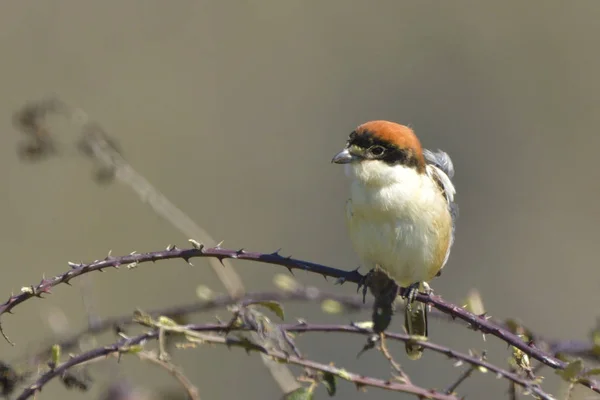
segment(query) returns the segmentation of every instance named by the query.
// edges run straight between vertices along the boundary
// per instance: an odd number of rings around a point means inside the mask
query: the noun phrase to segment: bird
[[[440,150],[434,152],[423,148],[418,138],[410,127],[386,120],[374,120],[359,125],[349,136],[344,148],[332,158],[332,163],[344,164],[346,176],[350,179],[350,197],[346,203],[346,220],[352,245],[362,263],[371,270],[380,269],[399,286],[406,288],[405,329],[410,336],[428,337],[427,305],[413,301],[419,290],[431,291],[428,282],[440,274],[448,260],[454,240],[458,207],[455,201],[456,190],[451,180],[454,174],[453,164],[448,154]],[[405,344],[407,356],[414,360],[421,358],[424,348],[408,340]]]

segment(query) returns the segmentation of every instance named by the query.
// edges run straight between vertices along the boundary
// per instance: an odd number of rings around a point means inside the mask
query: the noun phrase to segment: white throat
[[[413,168],[400,164],[391,166],[380,160],[365,160],[358,163],[350,163],[345,166],[345,174],[354,181],[357,181],[366,186],[373,187],[381,187],[400,183],[409,184],[421,175]]]

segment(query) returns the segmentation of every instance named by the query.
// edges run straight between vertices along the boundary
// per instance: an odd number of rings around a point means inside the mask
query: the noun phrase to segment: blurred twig
[[[460,374],[458,378],[443,392],[450,394],[454,393],[460,384],[461,384],[472,375],[473,372],[479,368],[483,367],[473,364],[471,364],[464,372]],[[485,351],[480,358],[484,362],[486,358]],[[515,381],[511,379],[509,384],[516,385]],[[510,373],[517,376],[514,371],[510,371]]]
[[[508,394],[509,396],[509,400],[517,400],[517,388],[516,384],[512,381],[510,381],[509,384]],[[513,367],[511,367],[510,371],[511,373],[515,373],[517,372],[515,368]]]
[[[200,400],[200,396],[196,387],[176,366],[169,362],[160,359],[155,353],[147,351],[144,351],[137,353],[138,357],[143,360],[152,363],[161,367],[168,371],[172,375],[177,379],[185,390],[188,395],[189,400]]]
[[[386,345],[385,337],[385,333],[379,333],[380,350],[384,356],[388,361],[392,367],[392,368],[397,374],[398,379],[403,382],[410,383],[411,381],[409,377],[398,362],[394,359]],[[451,394],[450,392],[446,394]]]
[[[15,125],[31,139],[23,146],[21,153],[34,158],[54,152],[55,147],[50,134],[44,123],[44,117],[49,114],[57,114],[65,116],[78,126],[81,133],[79,145],[81,150],[98,164],[96,178],[100,181],[108,181],[115,177],[122,183],[132,189],[142,201],[150,205],[155,212],[166,220],[186,236],[196,238],[205,243],[213,245],[217,243],[208,233],[177,207],[129,164],[122,155],[118,145],[105,131],[99,123],[92,121],[84,110],[71,107],[60,99],[50,98],[28,104],[15,114]],[[239,296],[245,292],[243,282],[229,261],[219,263],[215,258],[208,261],[213,271],[218,277],[231,296]],[[285,394],[300,387],[288,369],[271,361],[267,357],[262,357],[264,363]],[[0,333],[6,337],[0,326]]]

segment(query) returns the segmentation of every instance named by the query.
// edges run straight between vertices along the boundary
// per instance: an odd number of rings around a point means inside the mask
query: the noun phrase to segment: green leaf
[[[322,301],[321,307],[323,312],[330,314],[338,314],[342,312],[343,311],[343,307],[341,303],[335,300],[331,299],[326,299]]]
[[[312,388],[301,387],[289,393],[285,394],[282,398],[282,400],[312,400],[313,398],[313,392]]]
[[[561,377],[567,381],[571,382],[576,380],[579,376],[583,369],[583,363],[581,359],[570,362],[565,369],[557,372]]]
[[[282,320],[286,319],[285,318],[283,307],[279,302],[274,301],[270,301],[266,300],[268,301],[262,301],[254,303],[252,304],[262,306],[270,310],[275,314]]]
[[[138,309],[134,311],[133,317],[133,321],[137,323],[141,324],[145,326],[152,327],[154,326],[154,322],[151,316],[143,311]]]
[[[178,326],[177,322],[172,319],[165,316],[160,316],[158,320],[158,323],[163,326],[168,328],[169,327],[176,327]]]
[[[60,363],[61,355],[61,347],[59,344],[55,344],[52,346],[51,355],[51,361],[55,364],[53,365],[57,365]]]
[[[335,375],[329,372],[325,372],[324,374],[323,372],[323,382],[327,389],[329,396],[334,396],[336,392],[336,379]]]
[[[475,288],[469,291],[465,304],[465,309],[477,315],[481,315],[485,314],[485,310],[482,299],[480,293]]]
[[[130,354],[136,354],[140,352],[144,349],[142,345],[132,345],[125,349],[124,349],[123,353]]]

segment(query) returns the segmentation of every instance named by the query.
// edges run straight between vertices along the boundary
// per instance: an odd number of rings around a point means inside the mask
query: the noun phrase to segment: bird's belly
[[[350,235],[356,252],[369,269],[377,265],[384,269],[399,285],[404,286],[417,282],[428,281],[433,278],[438,268],[432,265],[435,261],[435,251],[438,245],[438,239],[425,220],[403,219],[380,220],[375,222],[370,218],[355,214],[349,221]]]

